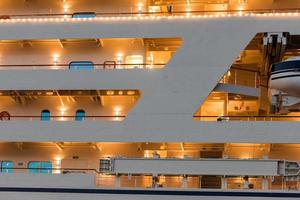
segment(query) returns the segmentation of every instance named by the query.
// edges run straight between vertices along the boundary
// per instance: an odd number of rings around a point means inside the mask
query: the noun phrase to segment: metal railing
[[[184,187],[183,180],[183,176],[170,176],[158,175],[159,179],[164,181],[162,183],[158,183],[153,186],[153,176],[140,174],[142,175],[135,174],[137,175],[122,174],[124,175],[106,174],[102,173],[95,169],[89,168],[63,168],[59,167],[55,168],[37,168],[15,167],[10,168],[8,167],[3,167],[0,173],[7,174],[12,174],[16,173],[31,174],[58,174],[62,176],[69,174],[92,174],[95,178],[94,183],[96,187],[103,188],[154,188],[161,187],[165,188],[192,189],[202,189],[199,184],[201,175],[186,176],[187,185]],[[272,183],[272,181],[269,181],[269,186],[267,189],[271,191],[279,191],[277,190],[285,191],[292,190],[289,184],[285,181],[283,177],[278,176],[276,183]],[[236,180],[230,181],[230,177],[228,177],[228,184],[226,190],[231,190],[244,189],[240,186],[243,183],[237,184]],[[259,190],[263,190],[261,185],[261,181],[257,180],[253,180],[249,182],[256,185],[251,189]],[[298,180],[296,185],[294,184],[293,190],[298,190]],[[232,177],[233,179],[236,177]]]
[[[219,10],[205,11],[201,10],[183,11],[155,12],[145,11],[139,12],[135,11],[121,12],[103,12],[93,13],[97,17],[130,17],[161,16],[179,16],[202,15],[231,15],[243,15],[247,14],[250,15],[252,14],[257,15],[270,14],[268,13],[275,14],[288,14],[299,13],[300,8],[282,8],[280,9],[259,9],[237,10]],[[22,19],[27,18],[31,19],[48,18],[73,18],[74,14],[68,13],[56,13],[50,14],[44,13],[46,14],[14,14],[10,15],[10,14],[0,16],[0,20]],[[73,19],[78,20],[84,19],[84,16],[79,16],[81,17]],[[85,19],[94,19],[89,16]]]
[[[263,115],[243,116],[245,115],[237,116],[239,115],[233,116],[207,116],[195,115],[193,116],[195,120],[204,121],[222,121],[226,122],[227,121],[300,121],[300,116],[294,116],[276,115]]]
[[[43,173],[43,171],[48,172],[50,173],[48,174],[62,173],[60,174],[77,173],[92,173],[96,174],[101,173],[95,169],[89,168],[53,168],[49,167],[39,168],[21,167],[2,167],[1,170],[2,173],[35,173]],[[9,171],[7,172],[7,170],[11,170]]]
[[[120,121],[124,120],[126,116],[124,115],[102,115],[78,116],[57,116],[43,117],[39,115],[11,115],[9,116],[0,116],[0,121],[20,120],[27,120],[32,121],[36,120],[45,121],[80,121],[95,121],[99,120],[112,121]]]
[[[223,77],[220,81],[220,83],[227,84],[239,85],[244,86],[250,87],[259,88],[260,84],[260,72],[252,70],[250,70],[239,68],[232,67]]]
[[[86,69],[74,69],[68,64],[21,64],[10,64],[8,65],[0,65],[0,70],[9,70],[13,69],[15,70],[19,69],[23,70],[26,69],[47,70],[51,69],[52,70],[84,70]],[[94,70],[103,69],[150,69],[154,68],[155,69],[159,69],[165,66],[167,64],[149,64],[143,63],[141,64],[94,64],[90,66],[87,66],[87,70],[96,69]],[[78,65],[78,64],[75,66],[84,67],[87,65]]]

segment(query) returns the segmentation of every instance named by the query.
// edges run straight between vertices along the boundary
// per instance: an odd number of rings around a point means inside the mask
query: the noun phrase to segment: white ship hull
[[[100,200],[251,200],[288,200],[300,198],[300,160],[299,155],[300,133],[299,116],[282,120],[281,116],[270,116],[270,103],[267,98],[270,88],[300,98],[300,72],[293,70],[271,75],[270,86],[268,81],[271,63],[282,59],[286,49],[290,48],[292,54],[300,54],[300,13],[296,10],[260,10],[250,11],[241,7],[248,1],[237,1],[231,9],[232,0],[220,5],[220,1],[215,1],[216,10],[207,14],[206,9],[214,3],[207,2],[200,13],[190,11],[191,1],[184,2],[184,12],[177,14],[172,11],[173,7],[168,3],[163,5],[164,12],[156,12],[158,1],[135,2],[134,14],[121,12],[123,2],[108,5],[113,13],[118,5],[120,14],[102,14],[102,6],[87,15],[75,13],[75,6],[65,0],[53,10],[61,14],[39,14],[31,15],[19,8],[18,14],[0,16],[0,142],[0,199],[25,200],[49,199],[62,200]],[[168,57],[164,63],[153,69],[155,52],[158,57]],[[38,3],[32,9],[36,14],[39,6],[48,12],[48,7]],[[208,113],[212,120],[205,121],[204,113]],[[36,1],[26,1],[24,5],[28,7]],[[113,69],[107,69],[105,63],[111,63]],[[89,8],[84,3],[78,10]],[[211,98],[208,107],[201,107]],[[273,7],[284,5],[271,2]],[[88,69],[78,64],[84,62]],[[220,12],[221,6],[228,12]],[[129,68],[121,68],[130,62]],[[149,4],[144,15],[143,8]],[[286,3],[289,8],[293,3]],[[15,8],[13,3],[9,10]]]
[[[180,200],[184,199],[189,200],[247,200],[271,200],[275,199],[280,200],[289,200],[296,199],[300,198],[300,193],[290,192],[259,192],[237,191],[187,191],[165,190],[157,190],[153,191],[149,190],[103,190],[67,189],[45,189],[23,188],[13,188],[1,189],[0,187],[0,199],[27,200],[35,200],[46,199],[50,198],[58,200],[80,200],[84,199],[95,200],[101,199],[114,200],[118,200],[122,199],[127,200]]]

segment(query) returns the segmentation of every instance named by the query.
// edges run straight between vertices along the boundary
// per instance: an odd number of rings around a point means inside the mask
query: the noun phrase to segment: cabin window
[[[75,12],[77,13],[73,13],[72,18],[95,18],[96,17],[96,13],[94,12]]]
[[[4,173],[12,173],[13,171],[13,162],[11,161],[2,161],[1,164],[1,172]]]
[[[50,121],[51,115],[49,110],[43,110],[41,113],[41,121]]]
[[[43,173],[47,174],[52,173],[52,162],[48,161],[30,161],[28,164],[28,169],[30,173]]]
[[[93,70],[94,68],[94,63],[90,61],[72,61],[69,65],[69,70]]]
[[[85,111],[81,109],[76,111],[75,121],[83,121],[85,118]]]

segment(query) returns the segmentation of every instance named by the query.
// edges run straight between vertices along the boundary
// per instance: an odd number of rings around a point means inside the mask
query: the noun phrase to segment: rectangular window
[[[31,173],[43,173],[47,174],[52,173],[52,163],[49,161],[30,161],[28,164],[28,171]]]
[[[92,12],[75,12],[77,13],[73,13],[72,18],[95,18],[96,17],[96,13]]]
[[[74,61],[70,63],[69,66],[69,70],[93,70],[94,68],[94,63],[90,61]]]
[[[1,164],[1,172],[4,173],[12,173],[13,171],[13,162],[11,161],[2,161]]]
[[[100,172],[105,172],[103,173],[107,172],[110,172],[111,171],[112,163],[111,165],[111,160],[109,159],[100,159],[100,166],[99,170],[100,168]]]

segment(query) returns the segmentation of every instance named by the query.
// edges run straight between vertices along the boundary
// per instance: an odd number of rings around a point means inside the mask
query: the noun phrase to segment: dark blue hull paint
[[[117,194],[124,195],[160,195],[189,196],[213,196],[218,197],[216,196],[223,197],[262,197],[283,198],[300,198],[300,193],[296,192],[250,192],[228,191],[181,191],[159,190],[134,190],[130,189],[126,190],[118,189],[90,189],[56,188],[31,188],[9,187],[0,187],[0,192],[23,192],[28,193],[53,193],[86,194],[114,194],[119,195]]]

